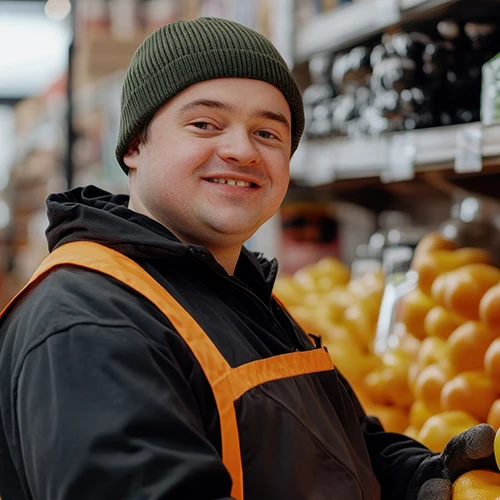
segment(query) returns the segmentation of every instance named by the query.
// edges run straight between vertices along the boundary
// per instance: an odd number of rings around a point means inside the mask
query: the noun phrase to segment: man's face
[[[291,149],[291,114],[287,101],[278,89],[267,83],[257,80],[232,78],[211,80],[192,85],[169,101],[154,115],[146,142],[135,141],[124,160],[129,168],[129,183],[132,207],[166,226],[184,242],[203,245],[210,249],[235,247],[242,244],[266,221],[277,211],[285,195],[289,181],[289,164]]]

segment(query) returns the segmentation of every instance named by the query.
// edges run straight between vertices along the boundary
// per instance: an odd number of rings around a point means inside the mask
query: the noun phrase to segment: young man
[[[5,500],[230,500],[308,500],[449,499],[451,481],[465,469],[492,465],[492,427],[481,426],[452,442],[443,457],[402,435],[384,432],[376,418],[367,417],[349,386],[332,365],[327,353],[313,343],[271,295],[278,264],[247,251],[242,244],[279,209],[289,183],[289,160],[298,145],[304,122],[300,91],[281,57],[267,39],[235,22],[206,18],[170,24],[153,33],[135,53],[124,83],[117,160],[129,178],[130,196],[112,195],[91,186],[49,196],[47,204],[50,221],[47,237],[51,254],[29,285],[2,317],[0,364],[0,496]]]

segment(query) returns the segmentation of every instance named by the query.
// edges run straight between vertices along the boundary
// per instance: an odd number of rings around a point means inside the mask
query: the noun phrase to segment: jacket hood
[[[107,246],[121,252],[132,259],[150,259],[183,256],[194,248],[206,250],[202,247],[184,244],[164,226],[149,217],[128,209],[129,196],[124,194],[112,194],[94,186],[86,186],[59,193],[50,194],[46,201],[49,224],[45,234],[50,252],[59,246],[74,241],[93,241]],[[263,276],[269,287],[273,285],[277,272],[277,264],[275,260],[269,261],[260,254],[254,254],[243,248],[242,254],[247,257]]]
[[[49,224],[46,234],[49,252],[63,244],[75,241],[93,241],[105,245],[121,252],[131,258],[137,258],[166,257],[166,253],[172,255],[184,255],[189,247],[182,243],[167,229],[159,223],[148,217],[128,209],[129,196],[122,194],[114,195],[94,186],[88,186],[75,188],[69,191],[49,195],[46,201]]]

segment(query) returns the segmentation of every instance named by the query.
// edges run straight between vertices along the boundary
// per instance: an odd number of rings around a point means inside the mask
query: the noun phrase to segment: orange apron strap
[[[238,430],[234,402],[229,392],[215,389],[218,380],[225,379],[232,369],[203,330],[183,307],[137,263],[120,253],[97,243],[84,241],[65,244],[52,252],[41,264],[28,283],[15,298],[10,301],[1,315],[10,307],[19,296],[56,266],[73,265],[90,269],[113,277],[145,296],[165,314],[190,348],[203,370],[213,390],[216,403],[219,412],[221,429],[222,460],[229,472],[233,482],[231,494],[236,500],[243,500],[243,479]]]
[[[330,355],[323,349],[314,349],[314,350],[290,353],[254,361],[237,367],[224,378],[216,383],[216,387],[224,386],[224,391],[229,391],[234,401],[249,390],[259,385],[269,382],[286,378],[333,370],[334,368]]]
[[[232,369],[202,329],[180,304],[139,265],[132,260],[120,253],[97,243],[83,241],[65,244],[54,251],[44,260],[23,290],[47,273],[54,267],[64,265],[74,265],[94,270],[115,278],[143,295],[156,305],[169,319],[173,325],[189,346],[205,371],[211,385]]]

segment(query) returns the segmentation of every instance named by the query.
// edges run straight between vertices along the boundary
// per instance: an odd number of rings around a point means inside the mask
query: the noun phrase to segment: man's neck
[[[208,249],[213,255],[216,260],[226,271],[230,276],[234,275],[235,270],[241,251],[241,246],[240,248],[222,249],[216,249],[216,250],[209,248]]]
[[[241,252],[242,246],[232,246],[228,248],[225,247],[221,248],[215,248],[204,245],[213,255],[216,260],[226,271],[229,275],[233,275]],[[152,215],[137,198],[134,198],[131,194],[128,206],[129,209],[143,214],[161,223],[161,222],[156,219]],[[173,230],[165,225],[180,241],[186,244],[200,244],[193,241],[188,241],[185,236]]]

